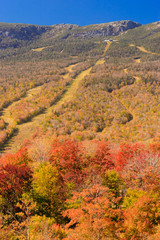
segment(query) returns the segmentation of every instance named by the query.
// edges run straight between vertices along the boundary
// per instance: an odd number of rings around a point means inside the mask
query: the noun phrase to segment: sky
[[[23,23],[43,25],[52,25],[56,24],[65,23],[77,24],[82,26],[86,25],[102,23],[123,20],[130,20],[144,24],[155,22],[160,20],[160,0],[131,0],[133,1],[125,0],[0,0],[0,22],[15,23]]]

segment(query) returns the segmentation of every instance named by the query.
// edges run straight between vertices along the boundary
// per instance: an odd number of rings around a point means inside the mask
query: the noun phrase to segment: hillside
[[[2,112],[1,119],[1,145],[3,149],[5,141],[10,145],[6,148],[10,151],[18,149],[25,139],[28,139],[35,132],[37,127],[41,127],[45,132],[51,131],[53,135],[70,135],[79,140],[98,138],[116,142],[120,142],[125,140],[136,141],[150,141],[159,136],[159,83],[159,65],[160,51],[158,43],[159,42],[160,26],[159,22],[140,26],[140,24],[129,21],[120,21],[118,22],[95,25],[81,27],[77,25],[66,24],[62,24],[50,26],[41,26],[18,24],[0,24],[1,48],[0,52],[1,60],[1,98],[0,107]],[[75,89],[74,85],[78,76],[82,76]],[[66,100],[64,93],[74,96]],[[60,102],[59,107],[55,110],[54,105]],[[13,47],[12,42],[16,41],[18,44]],[[53,104],[53,111],[49,110]],[[25,125],[30,127],[25,130]],[[12,149],[12,144],[16,146]],[[34,119],[38,119],[37,123]]]
[[[117,35],[125,31],[139,26],[140,24],[130,21],[120,21],[118,22],[102,24],[81,27],[77,25],[65,24],[59,24],[51,26],[41,26],[22,24],[12,24],[0,23],[0,58],[15,56],[25,54],[22,59],[29,58],[34,58],[33,54],[29,53],[28,57],[28,51],[35,49],[40,49],[45,47],[49,48],[47,52],[43,57],[48,58],[59,57],[56,55],[63,51],[67,54],[75,54],[76,49],[78,54],[82,52],[85,54],[86,50],[90,50],[95,47],[95,39],[102,38],[114,35]],[[73,43],[75,47],[72,50]],[[52,52],[52,56],[50,56],[50,52]],[[85,42],[81,40],[85,40]]]
[[[61,24],[50,26],[39,26],[27,24],[14,24],[0,23],[0,148],[1,152],[0,165],[0,240],[11,240],[20,239],[41,240],[45,239],[54,240],[86,240],[91,239],[98,240],[159,240],[160,226],[160,131],[160,22],[143,25],[129,21],[118,21],[116,22],[82,26],[67,24]]]

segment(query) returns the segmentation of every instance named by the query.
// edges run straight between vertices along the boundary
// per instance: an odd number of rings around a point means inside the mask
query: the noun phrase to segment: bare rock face
[[[135,22],[129,21],[119,21],[115,22],[107,23],[102,24],[92,25],[79,28],[77,33],[74,34],[73,32],[72,37],[79,38],[89,38],[100,37],[115,36],[119,35],[119,34],[124,32],[130,29],[132,29],[141,26],[141,24]]]
[[[34,38],[39,36],[48,30],[50,30],[50,27],[44,26],[29,25],[21,24],[0,24],[0,38],[5,38],[9,37],[13,39],[24,40],[30,40],[34,39]]]
[[[48,32],[47,30],[44,36],[46,38],[50,38],[54,37],[53,38],[59,35],[60,34],[67,33],[69,37],[70,33],[68,33],[72,30],[73,30],[80,27],[79,25],[71,24],[67,24],[61,23],[63,24],[57,24],[52,26],[52,27]]]
[[[115,28],[114,25],[114,24],[112,25],[111,26],[114,27],[113,29],[113,35],[119,35],[120,33],[128,30],[131,29],[141,26],[141,24],[131,21],[120,21],[116,23],[115,23]]]

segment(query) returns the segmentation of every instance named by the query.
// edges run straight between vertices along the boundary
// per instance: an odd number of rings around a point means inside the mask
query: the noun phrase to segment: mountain
[[[93,25],[82,27],[77,25],[67,24],[59,24],[51,26],[42,26],[23,24],[14,24],[0,23],[0,50],[4,50],[8,48],[20,48],[28,46],[35,47],[35,48],[39,46],[39,44],[47,45],[48,44],[53,44],[57,41],[66,39],[70,40],[85,39],[85,40],[97,38],[110,36],[114,35],[114,36],[124,32],[125,31],[140,26],[140,24],[130,21],[119,21],[117,22],[109,23]]]
[[[45,32],[46,34],[45,38],[50,37],[54,37],[59,35],[65,33],[70,36],[77,38],[78,37],[84,37],[88,38],[93,37],[98,37],[116,35],[129,29],[132,29],[141,25],[141,24],[130,21],[118,21],[118,22],[99,24],[92,25],[83,27],[77,26],[79,25],[65,24],[58,24],[51,26],[42,26],[27,24],[14,24],[0,23],[0,37],[1,41],[5,38],[9,39],[26,40],[34,40],[40,38]]]
[[[160,22],[142,25],[129,21],[118,21],[118,22],[99,24],[81,27],[77,25],[61,24],[50,26],[41,26],[18,24],[0,24],[0,171],[0,239],[55,239],[59,240],[70,239],[84,240],[89,239],[105,239],[109,240],[120,239],[159,240],[160,230],[160,129]]]
[[[159,136],[159,95],[160,91],[159,70],[160,48],[159,44],[160,34],[160,22],[143,25],[130,21],[117,21],[117,22],[98,24],[86,26],[81,26],[69,24],[59,24],[51,26],[41,26],[21,24],[12,24],[0,23],[0,58],[1,64],[0,93],[1,99],[0,103],[1,115],[1,147],[8,140],[13,148],[16,147],[26,139],[31,137],[40,125],[45,132],[50,131],[57,136],[62,135],[70,135],[75,138],[82,139],[103,138],[115,142],[119,142],[128,140],[133,141],[150,141]]]
[[[9,42],[14,39],[14,40],[21,41],[31,41],[36,40],[42,37],[42,36],[45,32],[47,37],[47,35],[54,37],[56,34],[56,36],[61,33],[68,31],[76,27],[77,27],[77,25],[65,24],[61,24],[50,26],[42,26],[27,24],[14,24],[0,23],[0,39],[3,44],[4,39],[5,41],[6,39],[6,45],[8,40],[8,45],[5,46],[5,45],[2,47],[18,47],[18,45],[9,45]]]

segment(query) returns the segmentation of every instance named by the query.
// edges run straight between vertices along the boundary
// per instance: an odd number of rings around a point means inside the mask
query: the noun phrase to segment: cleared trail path
[[[8,107],[3,110],[3,114],[2,116],[5,122],[10,125],[13,125],[15,121],[14,120],[11,116],[10,113],[11,112],[10,109],[17,105],[19,102],[20,104],[21,99],[19,100],[14,102]],[[40,92],[41,92],[42,86],[44,85],[41,85],[27,91],[26,96],[22,99],[27,100],[29,100]]]
[[[87,70],[83,71],[74,79],[73,83],[66,93],[63,95],[63,99],[62,97],[61,100],[57,102],[57,104],[52,107],[49,110],[48,108],[48,113],[54,109],[55,110],[60,106],[67,102],[68,102],[73,98],[77,91],[79,86],[79,84],[81,81],[81,80],[85,78],[85,76],[89,75],[92,69],[92,67],[88,68]]]
[[[141,51],[145,53],[147,53],[155,55],[160,55],[159,53],[152,52],[148,50],[147,50],[142,46],[137,46],[137,48]]]
[[[151,54],[156,55],[160,55],[160,53],[153,52],[146,49],[142,46],[137,46],[133,44],[128,45],[131,47],[136,47],[137,48],[142,52]]]
[[[13,153],[17,151],[23,143],[25,139],[29,139],[36,131],[38,127],[39,127],[41,122],[45,121],[45,119],[51,115],[53,110],[55,110],[65,103],[69,101],[73,98],[77,91],[79,84],[82,79],[89,74],[92,68],[91,66],[90,68],[86,70],[81,72],[73,81],[73,82],[64,94],[63,94],[61,99],[54,105],[50,107],[43,113],[35,117],[33,117],[31,121],[17,126],[18,130],[18,131],[17,135],[13,136],[9,141],[5,148],[4,152],[7,153]],[[9,118],[7,118],[7,114],[9,114],[8,110],[6,108],[6,111],[4,117],[7,122],[11,124],[12,124],[13,119]],[[68,73],[63,77],[66,78],[69,76],[69,73]],[[70,70],[71,72],[71,67]]]
[[[81,72],[72,82],[67,89],[63,95],[62,93],[61,99],[56,103],[52,106],[48,108],[45,112],[34,117],[29,122],[18,125],[17,124],[18,131],[17,129],[17,134],[10,139],[6,145],[4,151],[2,152],[7,153],[13,153],[17,151],[19,149],[26,139],[29,139],[36,131],[42,122],[47,118],[52,115],[52,112],[57,109],[65,103],[73,99],[78,89],[79,85],[79,84],[86,76],[90,74],[92,67],[89,68]],[[9,108],[5,109],[4,114],[3,116],[8,123],[12,123],[13,119],[8,119],[9,112]],[[71,65],[65,69],[69,72],[62,77],[67,78],[69,77],[72,70],[75,65]],[[31,97],[31,95],[35,92],[39,90],[35,88],[33,89],[28,91],[27,96],[27,97]],[[97,61],[95,65],[103,64],[105,62],[104,57],[102,60],[102,58]],[[105,54],[111,44],[112,43],[108,43],[105,49],[104,54]],[[14,104],[18,102],[13,103]]]

